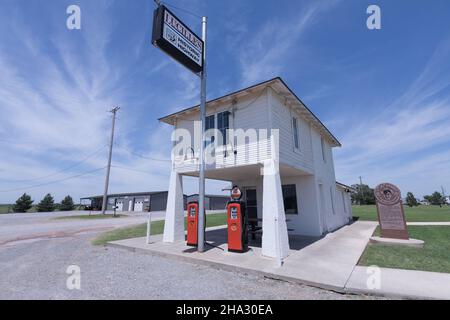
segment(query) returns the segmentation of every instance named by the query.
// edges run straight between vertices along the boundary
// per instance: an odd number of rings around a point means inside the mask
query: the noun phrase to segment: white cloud
[[[29,59],[23,62],[18,60],[5,42],[0,45],[0,110],[4,116],[0,118],[0,203],[12,202],[23,192],[30,193],[37,202],[49,191],[59,200],[67,194],[71,194],[74,198],[103,193],[104,170],[77,178],[42,186],[34,187],[40,184],[59,180],[106,166],[107,148],[77,167],[58,174],[52,174],[72,165],[107,144],[111,125],[111,116],[106,110],[117,104],[124,106],[118,114],[109,192],[129,192],[167,189],[171,162],[152,161],[147,158],[170,159],[170,139],[171,127],[163,124],[150,123],[142,128],[136,128],[136,124],[144,111],[131,112],[128,96],[129,88],[123,79],[130,76],[130,70],[135,71],[141,57],[139,47],[145,42],[140,42],[127,61],[121,64],[113,63],[108,54],[108,45],[111,40],[112,16],[108,16],[105,2],[85,2],[82,13],[90,15],[90,19],[83,19],[82,31],[57,30],[47,37],[52,40],[44,44],[36,39],[28,24],[11,24],[15,36],[14,49]],[[169,102],[173,108],[168,113],[199,101],[199,81],[197,77],[182,68],[165,56],[161,63],[147,63],[147,58],[142,65],[152,75],[159,73],[170,79],[171,87],[182,89],[171,91],[170,95],[153,92],[149,101],[149,107],[156,110]],[[197,186],[193,181],[187,182],[185,192],[196,192]],[[136,137],[139,141],[139,150],[134,150]],[[135,151],[146,158],[138,157],[129,151]],[[18,188],[24,188],[19,191],[1,192]],[[78,41],[70,41],[78,37]],[[44,179],[38,179],[50,175]]]
[[[270,20],[261,27],[259,32],[251,33],[251,38],[248,31],[243,34],[249,38],[239,40],[238,50],[239,60],[241,68],[242,80],[243,86],[252,84],[277,76],[287,67],[286,58],[290,54],[290,50],[297,45],[299,40],[303,37],[305,33],[318,19],[319,15],[335,5],[339,1],[328,1],[326,4],[320,1],[315,1],[300,10],[300,14],[291,20],[286,19],[282,20]]]
[[[363,176],[365,180],[373,186],[384,181],[388,181],[399,184],[404,192],[413,191],[419,196],[430,193],[447,184],[450,179],[450,155],[448,151],[450,147],[450,97],[449,93],[450,75],[447,71],[446,60],[450,51],[450,39],[446,39],[438,46],[421,73],[405,92],[391,104],[384,107],[376,117],[362,121],[356,124],[347,124],[348,132],[341,140],[344,148],[336,151],[336,171],[338,178],[349,183],[357,181],[359,175]]]

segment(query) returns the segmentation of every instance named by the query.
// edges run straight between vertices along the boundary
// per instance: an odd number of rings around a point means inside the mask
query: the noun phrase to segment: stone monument
[[[374,192],[376,200],[378,217],[382,238],[388,238],[409,240],[409,238],[404,211],[401,198],[401,193],[398,187],[389,183],[382,183],[376,187]]]

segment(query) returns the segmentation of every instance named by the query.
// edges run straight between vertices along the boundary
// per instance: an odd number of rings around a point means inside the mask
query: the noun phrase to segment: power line
[[[169,7],[170,7],[183,12],[187,14],[189,14],[193,16],[198,18],[202,18],[203,17],[193,12],[183,8],[178,7],[172,4],[168,3],[164,1],[163,3]]]
[[[203,17],[193,12],[188,10],[174,5],[165,1],[158,0],[154,0],[155,4],[158,6],[160,6],[162,4],[172,8],[183,12],[189,14],[198,18],[202,18]]]
[[[236,107],[235,106],[234,111],[241,111],[251,106],[259,100],[266,91],[266,89],[270,86],[266,85],[257,96],[245,105],[244,106]],[[200,120],[194,120],[184,119],[180,121],[187,122],[197,122]]]
[[[128,167],[112,165],[113,168],[116,168],[126,170],[133,171],[141,173],[149,174],[152,175],[152,173],[142,170],[132,168]]]
[[[73,179],[86,175],[105,169],[107,167],[101,167],[103,168],[99,168],[82,173],[72,176],[48,182],[21,188],[18,188],[6,190],[0,190],[1,194],[2,193],[17,191],[26,190],[39,187],[53,184]]]
[[[150,157],[144,156],[142,155],[129,150],[126,151],[129,152],[131,154],[144,159],[153,161],[166,162],[171,162],[171,160],[169,159],[161,159]]]
[[[105,145],[94,152],[90,154],[78,162],[72,165],[47,175],[35,178],[20,180],[14,180],[2,179],[0,180],[15,183],[29,182],[39,180],[45,179],[59,174],[74,168],[80,165],[96,155],[106,147]]]

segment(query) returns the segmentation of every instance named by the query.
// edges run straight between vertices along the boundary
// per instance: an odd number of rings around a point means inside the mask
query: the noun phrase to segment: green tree
[[[55,210],[55,206],[53,196],[52,198],[51,194],[47,194],[40,202],[37,207],[38,212],[51,212]]]
[[[356,184],[351,186],[357,191],[354,193],[352,193],[352,202],[356,204],[365,205],[375,204],[375,202],[374,189],[370,188],[369,186],[364,184],[360,185],[361,184]]]
[[[436,191],[431,195],[424,196],[424,199],[428,201],[429,203],[433,205],[437,205],[442,206],[440,205],[444,204],[444,198],[440,192]]]
[[[22,196],[17,199],[15,204],[13,206],[13,212],[19,213],[23,213],[31,209],[33,201],[30,196],[25,193]]]
[[[69,195],[67,195],[61,202],[59,209],[62,211],[70,211],[74,210],[74,203],[72,197]]]
[[[406,204],[410,207],[418,206],[419,204],[417,200],[414,196],[412,192],[408,192],[406,198]]]

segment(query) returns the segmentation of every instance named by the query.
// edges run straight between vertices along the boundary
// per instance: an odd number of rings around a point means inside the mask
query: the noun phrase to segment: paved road
[[[98,232],[129,225],[138,224],[146,222],[148,213],[138,212],[122,212],[126,217],[106,219],[94,219],[90,220],[82,219],[72,219],[54,220],[58,217],[90,214],[89,211],[72,211],[70,212],[30,213],[6,214],[0,214],[0,245],[7,243],[40,238],[51,238],[62,237],[79,233],[94,232]],[[152,212],[152,221],[163,220],[165,216],[165,211]],[[208,211],[207,214],[212,214],[223,211]],[[99,214],[98,212],[92,214]]]
[[[131,213],[126,217],[106,219],[93,219],[89,220],[75,219],[71,219],[55,220],[54,218],[63,216],[84,215],[90,213],[86,211],[73,211],[71,212],[33,213],[7,214],[0,214],[0,245],[13,242],[41,238],[49,238],[62,237],[79,233],[104,231],[110,229],[123,226],[142,223],[147,219],[145,213]],[[161,219],[163,216],[163,212],[156,212],[153,219]]]
[[[368,298],[364,296],[343,295],[314,288],[242,274],[236,275],[229,272],[182,262],[178,262],[160,257],[146,255],[113,248],[92,246],[89,241],[93,234],[86,234],[72,237],[38,240],[27,243],[17,243],[0,246],[0,299],[362,299]],[[69,290],[66,286],[67,276],[66,271],[69,265],[79,265],[81,272],[81,290]]]

